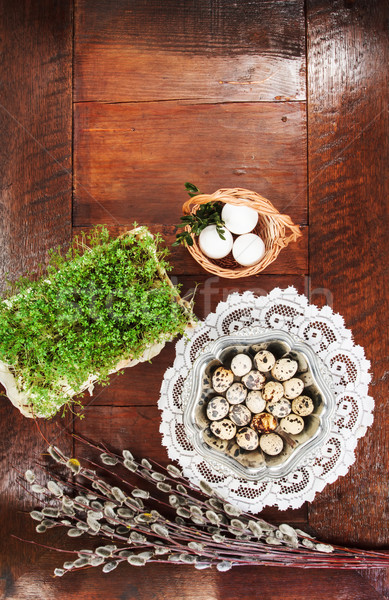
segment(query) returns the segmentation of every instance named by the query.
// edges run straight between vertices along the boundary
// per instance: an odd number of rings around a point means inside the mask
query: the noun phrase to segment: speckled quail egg
[[[260,448],[267,454],[271,456],[275,456],[279,454],[283,449],[283,441],[281,437],[277,434],[273,433],[269,433],[261,436],[259,442]]]
[[[227,454],[233,458],[240,462],[241,457],[246,454],[245,450],[242,449],[234,440],[230,440],[227,444],[226,454]]]
[[[236,426],[241,427],[246,425],[250,422],[252,415],[249,409],[245,405],[241,404],[237,404],[232,407],[229,412],[229,418]]]
[[[227,416],[228,412],[229,412],[230,406],[228,402],[224,397],[220,396],[216,396],[209,401],[206,411],[208,419],[212,420],[212,421],[216,420],[220,420]]]
[[[277,360],[274,366],[271,371],[272,376],[278,381],[282,382],[287,380],[293,377],[297,371],[298,365],[297,361],[293,360],[289,358],[282,358]]]
[[[257,433],[252,429],[248,427],[244,427],[239,430],[236,437],[236,441],[239,446],[245,450],[250,451],[255,450],[258,446],[259,442],[259,438]]]
[[[246,398],[247,394],[247,390],[243,384],[239,383],[233,383],[228,389],[226,393],[226,397],[229,403],[234,405],[242,403]]]
[[[248,373],[242,377],[242,382],[248,389],[253,390],[258,390],[262,389],[266,380],[265,376],[257,370],[252,370]]]
[[[235,376],[241,377],[247,374],[251,370],[252,366],[252,360],[248,355],[244,354],[238,354],[231,360],[231,369]]]
[[[279,382],[268,381],[264,387],[262,393],[263,398],[267,401],[273,401],[279,399],[283,397],[284,391],[283,385]]]
[[[251,412],[255,414],[264,411],[266,406],[266,402],[263,397],[260,391],[253,390],[248,393],[247,397],[245,402],[247,407]]]
[[[300,352],[295,351],[291,351],[287,353],[288,354],[283,357],[288,357],[298,362],[298,370],[300,373],[308,371],[309,367],[307,360],[304,355]]]
[[[304,387],[308,387],[314,384],[314,380],[312,375],[309,371],[304,373],[299,374],[299,378],[300,378],[304,385]]]
[[[254,415],[251,422],[251,427],[255,430],[259,432],[263,432],[264,433],[272,431],[276,429],[278,423],[276,418],[272,414],[265,412]]]
[[[214,390],[218,393],[222,393],[226,391],[230,387],[233,382],[234,378],[232,371],[221,366],[214,371],[212,378],[212,385]]]
[[[290,414],[291,410],[291,405],[290,401],[283,397],[282,398],[268,402],[267,407],[267,411],[275,416],[275,417],[280,418],[284,417],[289,414]]]
[[[302,395],[296,398],[292,401],[292,411],[296,414],[303,417],[311,414],[314,409],[314,405],[313,401],[310,397]]]
[[[212,433],[219,438],[223,440],[230,440],[235,436],[236,432],[236,426],[228,419],[224,419],[220,421],[213,421],[210,426]]]
[[[284,394],[285,398],[292,400],[297,397],[303,392],[304,388],[304,384],[302,380],[298,378],[293,378],[283,382]]]
[[[227,440],[223,440],[215,436],[212,432],[210,427],[207,427],[203,432],[203,438],[206,443],[212,447],[218,450],[223,452],[225,451],[227,447],[229,442]]]
[[[270,351],[264,350],[260,350],[254,357],[254,363],[257,369],[262,372],[268,372],[272,369],[275,364],[276,360],[274,356]]]
[[[304,427],[304,421],[301,416],[294,414],[290,414],[281,419],[280,424],[281,429],[288,434],[297,435],[303,431]]]

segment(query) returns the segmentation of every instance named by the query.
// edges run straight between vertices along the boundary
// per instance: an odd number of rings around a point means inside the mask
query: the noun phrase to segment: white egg
[[[245,234],[251,232],[255,227],[258,221],[258,212],[246,205],[235,205],[226,203],[222,210],[221,216],[228,230],[235,234]]]
[[[249,233],[238,237],[234,242],[232,251],[234,259],[243,266],[250,266],[259,262],[265,254],[265,245],[261,238],[255,234]]]
[[[216,229],[216,225],[209,225],[199,234],[199,245],[202,252],[211,259],[221,259],[229,254],[233,245],[233,238],[231,234],[228,230],[224,229],[224,234],[225,240],[221,239]]]

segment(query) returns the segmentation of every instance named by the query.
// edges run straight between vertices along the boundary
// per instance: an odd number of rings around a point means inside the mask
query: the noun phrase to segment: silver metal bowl
[[[200,355],[195,361],[185,384],[183,393],[184,423],[188,437],[197,452],[218,470],[226,474],[231,473],[248,480],[260,480],[264,478],[278,479],[285,476],[298,466],[302,465],[318,452],[330,430],[332,418],[336,405],[331,376],[323,363],[308,345],[295,336],[281,330],[267,329],[252,326],[219,338],[205,347]],[[313,413],[305,418],[305,429],[298,435],[287,435],[280,431],[276,431],[284,438],[284,449],[278,456],[268,456],[259,449],[252,452],[246,452],[239,447],[234,440],[227,442],[214,437],[209,428],[209,421],[206,415],[206,407],[209,399],[215,395],[211,382],[212,372],[221,364],[228,366],[235,355],[242,352],[249,352],[252,356],[261,349],[269,349],[277,358],[286,355],[297,361],[299,365],[296,376],[305,380],[304,393],[312,398],[315,408]]]

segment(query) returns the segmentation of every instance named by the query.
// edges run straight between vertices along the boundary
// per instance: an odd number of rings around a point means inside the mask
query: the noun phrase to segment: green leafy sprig
[[[209,202],[199,207],[195,214],[191,214],[181,217],[182,223],[177,226],[177,229],[183,228],[183,231],[176,234],[176,240],[173,244],[173,246],[185,245],[189,246],[193,246],[193,236],[198,236],[208,225],[216,225],[216,230],[221,239],[225,240],[224,233],[225,233],[224,224],[221,215],[223,203],[219,202]],[[186,183],[185,186],[190,197],[194,197],[200,193],[198,189],[194,184]]]

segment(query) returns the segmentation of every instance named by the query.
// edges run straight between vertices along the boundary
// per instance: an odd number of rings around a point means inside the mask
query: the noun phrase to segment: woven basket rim
[[[218,201],[238,205],[247,205],[256,210],[260,216],[262,224],[266,223],[265,235],[261,236],[265,244],[266,252],[262,259],[257,263],[248,267],[240,267],[226,268],[219,264],[225,259],[218,261],[210,259],[204,255],[200,248],[196,237],[192,236],[194,246],[187,246],[191,255],[206,271],[224,278],[237,278],[255,275],[261,272],[278,257],[279,252],[291,242],[296,240],[302,236],[299,226],[294,224],[290,217],[279,212],[269,200],[256,192],[242,188],[222,188],[211,194],[199,194],[186,201],[182,207],[184,215],[195,213],[201,204]],[[285,234],[288,229],[290,234]],[[189,231],[189,227],[185,228]]]

